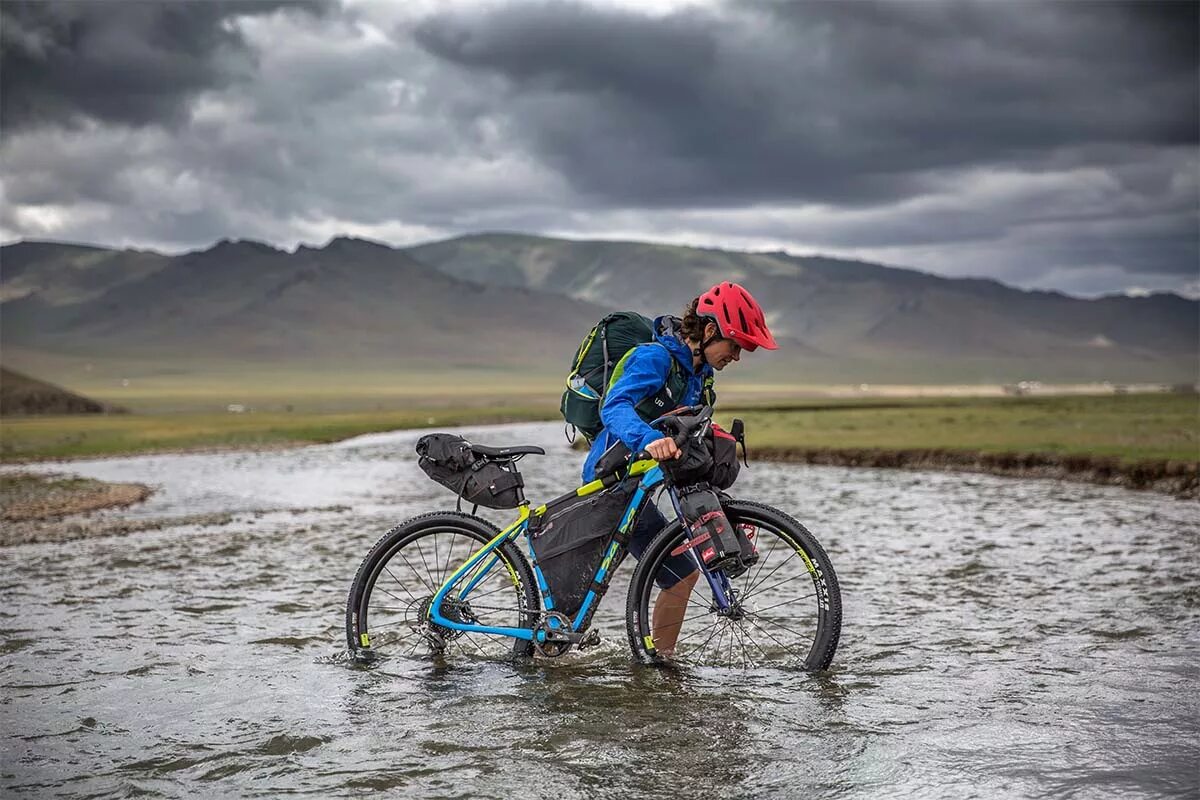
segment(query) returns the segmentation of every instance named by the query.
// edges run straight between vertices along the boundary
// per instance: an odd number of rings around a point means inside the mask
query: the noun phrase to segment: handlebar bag
[[[468,503],[495,509],[514,509],[520,504],[523,479],[512,460],[495,461],[475,455],[468,441],[459,436],[446,433],[435,433],[422,436],[415,445],[419,458],[418,465],[432,479],[453,491]]]
[[[713,465],[708,480],[709,484],[715,488],[724,489],[731,487],[736,480],[740,471],[740,464],[737,454],[737,438],[732,434],[726,431],[714,422],[706,439],[706,445],[710,450]]]
[[[620,482],[607,490],[581,498],[573,496],[549,505],[542,514],[531,517],[529,525],[530,542],[537,566],[548,586],[552,609],[574,619],[591,589],[602,593],[607,584],[595,584],[595,577],[638,484],[636,480]]]
[[[710,446],[706,441],[711,423],[707,423],[689,432],[680,444],[681,456],[677,458],[659,462],[663,471],[672,484],[678,487],[684,487],[708,481],[713,469],[712,451]],[[680,435],[692,421],[685,417],[665,417],[657,423],[664,433],[679,442]]]
[[[739,474],[740,466],[737,455],[737,439],[715,423],[708,423],[685,438],[680,458],[661,462],[662,468],[674,485],[684,487],[705,483],[716,489],[726,489],[733,485]]]

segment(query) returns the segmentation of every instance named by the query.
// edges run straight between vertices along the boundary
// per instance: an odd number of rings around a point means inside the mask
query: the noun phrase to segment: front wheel
[[[632,577],[627,604],[627,629],[635,659],[648,664],[672,663],[681,666],[707,666],[742,669],[769,668],[810,671],[825,669],[833,659],[839,641],[842,613],[839,585],[831,563],[822,547],[803,525],[781,511],[759,503],[732,500],[722,504],[731,524],[742,528],[755,541],[759,558],[745,573],[730,581],[733,602],[728,609],[719,609],[707,579],[699,570],[680,576],[680,555],[687,540],[678,520],[666,526],[647,547]]]
[[[457,512],[436,512],[412,518],[387,532],[374,546],[358,569],[347,600],[346,627],[349,652],[358,660],[371,660],[379,657],[428,655],[497,657],[507,654],[528,655],[533,651],[530,642],[503,636],[448,628],[433,623],[428,614],[435,592],[470,556],[500,533],[499,529],[481,518]],[[497,560],[464,599],[456,588],[442,603],[442,615],[461,623],[505,627],[530,627],[540,605],[535,582],[528,562],[511,542],[505,542],[493,551]]]

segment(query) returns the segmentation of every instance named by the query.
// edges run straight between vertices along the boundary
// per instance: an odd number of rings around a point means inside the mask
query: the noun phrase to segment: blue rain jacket
[[[661,432],[652,428],[636,413],[635,406],[641,401],[657,393],[663,386],[669,374],[672,359],[678,360],[688,380],[687,387],[676,407],[694,405],[700,402],[705,380],[714,373],[712,367],[705,363],[693,373],[691,349],[678,333],[679,319],[672,316],[661,316],[653,320],[657,343],[640,344],[628,358],[623,374],[608,390],[600,414],[605,427],[595,441],[584,463],[582,475],[584,483],[593,480],[595,465],[603,453],[619,439],[635,453],[662,436]]]

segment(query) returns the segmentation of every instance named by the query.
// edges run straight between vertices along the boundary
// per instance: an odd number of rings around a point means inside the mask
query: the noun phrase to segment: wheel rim
[[[488,540],[454,527],[422,530],[402,539],[389,549],[374,568],[360,603],[357,630],[361,645],[365,633],[368,650],[373,657],[415,657],[433,655],[497,658],[513,651],[513,638],[456,630],[433,624],[427,614],[434,595],[444,582]],[[519,627],[527,614],[525,594],[515,569],[502,557],[461,601],[453,591],[443,606],[443,614],[451,620],[501,627]]]
[[[730,520],[736,524],[751,524],[755,529],[759,559],[742,575],[730,581],[737,600],[729,611],[716,610],[709,582],[697,571],[694,585],[687,594],[682,622],[669,622],[672,617],[660,604],[678,605],[684,581],[676,583],[678,595],[671,597],[657,584],[660,577],[677,580],[676,572],[662,562],[685,541],[683,531],[656,555],[640,603],[639,625],[642,651],[658,660],[667,660],[679,666],[743,670],[767,668],[810,670],[828,606],[828,591],[820,570],[796,540],[765,520],[744,515]]]

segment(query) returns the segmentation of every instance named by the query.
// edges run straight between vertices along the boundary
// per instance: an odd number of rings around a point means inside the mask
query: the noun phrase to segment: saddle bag
[[[432,479],[453,491],[468,503],[495,509],[514,509],[520,504],[523,479],[512,461],[494,461],[476,455],[468,441],[459,436],[446,433],[434,433],[421,437],[416,445],[420,468]]]
[[[573,619],[581,608],[589,590],[602,594],[608,582],[597,584],[595,580],[597,572],[615,535],[629,502],[637,488],[637,481],[625,481],[599,493],[580,498],[572,497],[550,504],[543,513],[530,518],[529,534],[535,562],[548,586],[552,609]]]
[[[724,512],[717,494],[711,490],[699,488],[680,496],[680,506],[684,521],[691,532],[691,540],[680,550],[693,549],[708,571],[723,570],[729,578],[738,577],[759,559],[754,543],[748,535],[748,530],[733,527]]]

